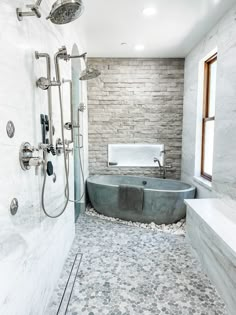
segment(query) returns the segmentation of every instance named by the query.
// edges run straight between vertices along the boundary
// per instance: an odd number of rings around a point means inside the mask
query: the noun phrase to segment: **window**
[[[215,54],[205,62],[204,77],[204,93],[203,110],[202,133],[202,151],[201,172],[201,176],[207,180],[212,181],[213,160],[214,140],[215,115],[216,86],[217,62],[217,54]]]

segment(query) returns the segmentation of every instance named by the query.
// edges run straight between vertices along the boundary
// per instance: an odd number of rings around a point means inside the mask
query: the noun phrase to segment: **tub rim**
[[[180,190],[167,190],[153,189],[149,189],[144,187],[144,191],[160,192],[171,193],[183,193],[193,191],[197,190],[195,189],[197,188],[192,185],[179,180],[166,179],[151,177],[140,176],[124,175],[92,175],[88,177],[86,181],[89,183],[94,184],[101,186],[119,187],[119,185],[110,184],[100,183],[95,182],[91,181],[92,178],[101,177],[113,177],[111,176],[118,177],[126,177],[139,178],[156,179],[162,181],[166,181],[182,183],[189,186],[189,188]]]

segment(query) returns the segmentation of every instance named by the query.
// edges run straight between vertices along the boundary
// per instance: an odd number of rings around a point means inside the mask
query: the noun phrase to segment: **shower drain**
[[[67,313],[70,302],[77,277],[78,277],[79,270],[82,260],[83,254],[79,254],[79,253],[75,255],[67,281],[63,292],[62,297],[60,301],[56,315],[66,315]]]

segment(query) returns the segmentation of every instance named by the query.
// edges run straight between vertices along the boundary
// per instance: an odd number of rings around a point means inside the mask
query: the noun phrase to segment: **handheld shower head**
[[[94,68],[85,67],[87,68],[83,71],[82,71],[81,75],[80,80],[89,80],[94,79],[101,75],[101,72],[98,70]]]
[[[75,20],[83,14],[84,6],[82,0],[57,0],[53,5],[50,13],[47,19],[50,19],[51,22],[55,24],[66,24]]]

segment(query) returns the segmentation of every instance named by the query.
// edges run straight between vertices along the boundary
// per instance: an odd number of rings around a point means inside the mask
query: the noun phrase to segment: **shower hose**
[[[81,201],[85,194],[85,184],[84,173],[82,163],[80,147],[79,148],[79,157],[81,173],[82,178],[83,190],[82,194],[79,199],[75,200],[73,200],[69,199],[70,202],[76,203],[80,203],[80,201]],[[68,166],[67,165],[68,169],[68,174],[69,176],[70,169],[69,152],[67,152]],[[66,195],[70,193],[67,190],[68,186],[66,186],[65,191],[65,196],[68,196]]]
[[[65,204],[60,212],[56,215],[52,215],[47,212],[45,205],[45,190],[47,178],[47,154],[48,153],[44,152],[44,158],[45,162],[44,169],[44,176],[42,192],[41,199],[42,208],[45,215],[50,218],[55,219],[61,216],[65,211],[69,202],[69,178],[68,180],[69,175],[67,165],[67,160],[66,162],[67,156],[65,144],[64,125],[63,105],[62,98],[61,86],[59,86],[59,101],[60,105],[61,123],[61,129],[63,148],[64,166],[66,178],[66,184],[65,195],[66,199]]]
[[[65,204],[63,208],[59,213],[58,215],[50,215],[46,209],[45,204],[45,190],[47,178],[47,154],[48,153],[44,152],[44,159],[45,163],[44,168],[44,176],[41,201],[43,211],[46,216],[54,219],[60,217],[65,211],[67,207],[69,202],[78,203],[81,201],[85,194],[85,184],[84,173],[82,164],[81,153],[80,147],[78,145],[80,166],[81,171],[83,187],[83,191],[82,194],[79,199],[75,200],[70,199],[69,194],[69,173],[70,169],[69,152],[66,152],[65,144],[64,127],[63,102],[62,104],[61,86],[59,88],[60,109],[61,117],[61,127],[62,139],[64,155],[64,165],[66,177],[66,181],[65,194],[66,200]],[[67,159],[68,161],[68,166],[67,163]]]

